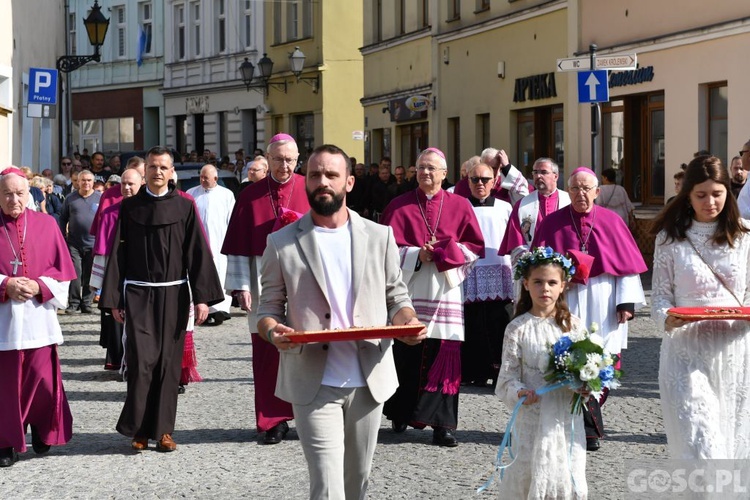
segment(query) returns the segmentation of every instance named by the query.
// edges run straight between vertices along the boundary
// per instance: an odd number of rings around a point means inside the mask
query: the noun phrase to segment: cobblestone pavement
[[[131,450],[129,440],[114,430],[124,399],[125,385],[115,373],[103,371],[104,350],[98,345],[98,315],[60,316],[66,342],[60,349],[64,379],[74,418],[74,437],[66,446],[56,447],[45,457],[36,457],[30,448],[12,468],[0,469],[0,498],[219,498],[288,499],[307,498],[307,468],[293,425],[286,442],[273,446],[260,445],[254,425],[251,349],[245,318],[236,309],[231,320],[218,327],[199,327],[195,335],[200,371],[205,381],[191,385],[179,401],[175,438],[179,450],[165,455],[151,449],[140,454]],[[475,491],[488,477],[509,412],[489,389],[462,388],[457,448],[450,449],[431,446],[431,431],[410,429],[399,436],[390,431],[389,421],[383,420],[371,478],[370,499],[477,499]],[[660,340],[644,308],[631,324],[631,341],[622,361],[627,374],[622,387],[613,393],[603,410],[608,436],[598,452],[588,454],[587,477],[592,499],[627,499],[623,476],[624,460],[667,456],[658,398],[658,356]],[[497,491],[493,488],[478,497],[494,497]]]

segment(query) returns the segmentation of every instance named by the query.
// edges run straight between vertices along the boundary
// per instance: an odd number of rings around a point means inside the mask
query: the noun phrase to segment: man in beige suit
[[[383,326],[390,320],[394,325],[419,324],[401,275],[399,256],[392,230],[363,219],[356,213],[347,209],[345,199],[355,182],[347,155],[336,146],[326,145],[314,150],[307,163],[306,189],[311,211],[299,220],[270,235],[261,263],[262,291],[258,313],[258,333],[282,351],[275,396],[292,403],[298,433],[308,465],[310,477],[310,498],[358,499],[365,497],[384,402],[394,393],[398,384],[391,348],[391,340],[338,341],[329,343],[293,344],[284,335],[293,331],[349,328],[353,326]],[[420,335],[398,339],[413,346],[425,339],[426,329]]]

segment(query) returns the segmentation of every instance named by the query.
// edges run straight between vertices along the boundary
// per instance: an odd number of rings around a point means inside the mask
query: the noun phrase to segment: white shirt
[[[353,326],[352,267],[351,236],[350,222],[345,225],[334,229],[315,226],[315,236],[321,256],[325,256],[322,261],[327,289],[327,294],[331,308],[331,329],[348,328]],[[327,360],[321,385],[336,387],[363,387],[367,385],[359,363],[357,343],[353,341],[336,341],[329,344]]]

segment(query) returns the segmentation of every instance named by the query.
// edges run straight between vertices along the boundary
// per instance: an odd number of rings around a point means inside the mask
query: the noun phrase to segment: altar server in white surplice
[[[205,165],[200,172],[200,185],[186,191],[194,198],[200,216],[222,286],[224,289],[227,266],[227,257],[220,252],[222,247],[236,199],[232,191],[218,184],[218,173],[215,167],[211,165]],[[225,320],[230,318],[229,314],[231,303],[231,296],[225,295],[225,301],[210,307],[208,324],[220,324]]]

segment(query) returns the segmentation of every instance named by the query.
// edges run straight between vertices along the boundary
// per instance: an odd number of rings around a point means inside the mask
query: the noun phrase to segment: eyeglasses
[[[421,171],[425,171],[429,173],[433,173],[439,170],[446,170],[441,168],[437,168],[433,166],[419,166],[418,165],[417,170]]]
[[[587,194],[591,191],[597,187],[595,186],[571,186],[573,187],[569,187],[570,191],[575,194],[581,193],[586,194]]]
[[[740,152],[739,150],[739,155],[742,156],[747,153],[750,153],[750,150],[741,150]]]
[[[297,163],[297,158],[292,158],[276,157],[274,156],[270,158],[275,162],[278,163],[282,163],[282,162],[287,165],[292,165]]]
[[[532,175],[538,175],[545,176],[553,173],[555,172],[543,170],[532,170]]]
[[[62,165],[72,165],[72,163],[70,162],[61,162]]]
[[[481,177],[473,176],[469,178],[473,184],[477,184],[481,181],[485,185],[489,183],[494,178],[490,177]]]

